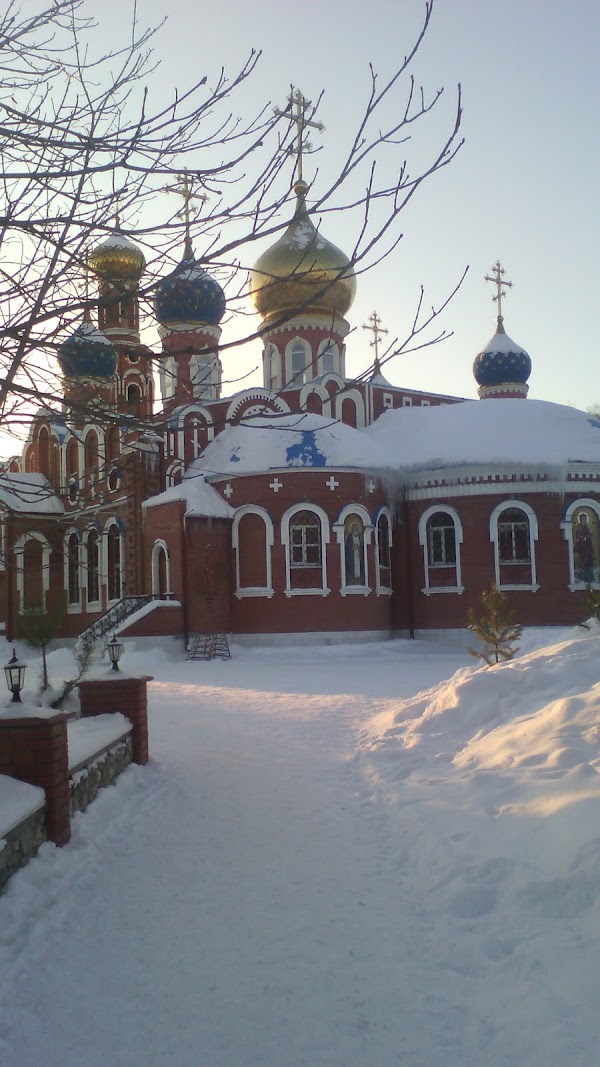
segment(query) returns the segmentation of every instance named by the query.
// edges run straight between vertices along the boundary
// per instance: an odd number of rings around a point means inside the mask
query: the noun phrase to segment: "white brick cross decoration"
[[[339,482],[335,479],[333,474],[325,483],[328,488],[333,491],[339,486]]]
[[[283,487],[283,483],[279,481],[279,480],[276,476],[270,484],[270,488],[276,493]]]
[[[369,494],[374,492],[376,487],[373,479],[371,477],[368,482],[367,486]]]
[[[233,491],[232,487],[230,483],[228,483],[223,491],[225,496],[229,499],[233,492]]]

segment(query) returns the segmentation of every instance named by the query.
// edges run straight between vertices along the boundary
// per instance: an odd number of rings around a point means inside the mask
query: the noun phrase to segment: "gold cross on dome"
[[[191,242],[191,210],[190,206],[193,201],[204,202],[209,198],[204,192],[194,192],[194,181],[198,180],[196,175],[190,175],[186,168],[179,177],[179,181],[176,185],[164,187],[163,191],[173,193],[182,197],[184,202],[181,211],[177,212],[177,217],[183,218],[185,230],[185,246],[184,259],[193,258],[193,252]]]
[[[364,324],[362,328],[373,333],[373,340],[370,342],[370,346],[374,347],[375,353],[375,361],[378,365],[379,359],[379,345],[382,335],[387,334],[389,331],[381,326],[382,321],[375,311],[373,313],[368,319],[370,325]]]
[[[500,262],[498,259],[491,269],[492,275],[485,275],[485,280],[491,282],[496,285],[497,289],[496,295],[491,298],[498,304],[498,318],[502,318],[502,299],[506,294],[503,289],[512,287],[513,282],[502,279],[506,271],[501,266]]]
[[[289,154],[296,156],[296,181],[300,183],[303,179],[302,166],[303,153],[309,154],[314,150],[311,143],[304,136],[306,128],[312,128],[322,132],[325,128],[324,124],[307,117],[307,112],[311,107],[311,101],[307,100],[299,89],[294,90],[292,86],[287,105],[284,110],[275,107],[274,114],[278,117],[284,117],[289,119],[296,127],[295,145],[289,149]],[[310,113],[314,115],[316,108]]]

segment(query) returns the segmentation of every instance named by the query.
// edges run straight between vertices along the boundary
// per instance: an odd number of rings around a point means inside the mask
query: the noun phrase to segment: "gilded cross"
[[[375,310],[368,320],[369,324],[370,325],[364,324],[362,328],[373,333],[373,339],[370,343],[370,346],[374,347],[375,353],[374,363],[379,363],[379,344],[383,334],[387,334],[389,331],[381,326],[382,321]]]
[[[306,128],[312,128],[322,132],[325,128],[324,124],[307,117],[307,112],[311,106],[311,101],[307,100],[299,89],[294,90],[292,87],[285,110],[274,108],[274,114],[278,117],[285,117],[295,124],[296,129],[295,146],[289,149],[289,154],[296,156],[296,182],[303,182],[302,163],[303,153],[309,154],[313,149],[312,144],[304,137]]]
[[[496,285],[497,293],[493,296],[493,300],[498,303],[498,318],[502,318],[502,298],[506,295],[503,289],[512,287],[512,282],[503,279],[505,272],[498,259],[491,269],[491,275],[486,275],[485,280],[491,282]]]
[[[182,210],[176,215],[184,220],[185,234],[184,259],[193,259],[193,252],[191,240],[191,205],[193,201],[198,201],[205,202],[208,198],[204,192],[194,192],[194,180],[196,176],[190,176],[187,169],[179,176],[179,181],[176,185],[164,187],[164,191],[174,193],[182,197],[184,202]]]

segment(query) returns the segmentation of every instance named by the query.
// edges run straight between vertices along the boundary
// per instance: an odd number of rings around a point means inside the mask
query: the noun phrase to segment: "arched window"
[[[79,447],[76,439],[72,438],[67,442],[66,453],[66,469],[67,481],[78,478],[79,466]]]
[[[210,355],[204,354],[194,354],[190,361],[190,376],[193,394],[194,398],[213,399],[215,394],[213,379],[213,360]]]
[[[107,430],[105,438],[105,447],[106,465],[108,469],[111,463],[116,460],[119,454],[119,432],[118,428],[115,424],[111,424]]]
[[[121,552],[121,536],[120,531],[117,525],[113,523],[108,529],[106,546],[107,548],[107,593],[109,601],[119,600],[122,595],[122,575]]]
[[[341,421],[348,426],[357,427],[357,409],[355,401],[351,398],[343,398],[341,406]]]
[[[280,375],[280,362],[279,349],[271,343],[266,346],[264,358],[265,373],[264,378],[266,388],[272,391],[276,391],[281,386]]]
[[[50,440],[49,433],[46,427],[42,427],[39,432],[38,437],[38,464],[39,472],[47,478],[50,478]]]
[[[338,372],[339,368],[339,354],[337,346],[332,340],[323,343],[319,350],[318,361],[319,374],[332,373]]]
[[[419,540],[423,549],[424,565],[424,593],[464,592],[461,582],[460,547],[462,540],[462,526],[458,514],[453,508],[447,507],[442,508],[434,505],[425,511],[419,520]]]
[[[312,376],[311,369],[311,353],[307,345],[301,341],[297,341],[292,344],[290,352],[290,385],[300,385],[310,380]]]
[[[160,380],[163,400],[167,400],[171,398],[175,395],[177,383],[177,365],[174,357],[169,356],[162,359],[160,371]]]
[[[490,521],[490,537],[494,546],[496,584],[499,588],[528,589],[537,589],[535,568],[534,545],[538,530],[536,517],[530,506],[519,501],[505,501],[494,509]]]
[[[377,566],[376,575],[376,593],[391,592],[391,533],[390,520],[387,511],[382,510],[379,514],[376,525],[376,562]]]
[[[71,611],[81,606],[80,571],[79,546],[79,538],[76,532],[72,532],[67,538],[65,543],[66,557],[66,567],[67,573],[66,577],[68,607]]]
[[[327,586],[326,545],[329,540],[329,525],[326,513],[318,505],[296,506],[284,514],[281,524],[281,537],[286,551],[286,595],[303,594],[325,595],[329,593]]]
[[[97,476],[98,468],[98,437],[95,431],[91,430],[86,435],[84,448],[86,476],[90,485],[94,484]]]
[[[157,541],[153,546],[151,558],[152,592],[155,597],[165,598],[171,593],[170,584],[170,563],[167,546],[164,541]]]
[[[100,596],[99,555],[99,536],[97,530],[93,529],[88,532],[86,540],[87,592],[87,600],[88,606],[99,604]]]
[[[271,561],[271,552],[274,539],[272,522],[267,512],[252,505],[247,505],[237,510],[234,520],[232,531],[232,541],[236,556],[236,598],[273,596]]]
[[[572,501],[567,509],[565,518],[561,524],[568,545],[569,557],[569,586],[571,590],[581,589],[591,585],[600,586],[600,507],[596,501],[585,498]]]
[[[45,610],[47,595],[50,583],[50,561],[51,549],[49,543],[43,535],[34,532],[20,536],[15,544],[14,549],[16,565],[16,581],[19,600],[19,609],[21,613],[34,610]]]
[[[139,414],[141,399],[141,390],[139,384],[135,383],[130,383],[127,387],[126,398],[129,411],[135,415]]]

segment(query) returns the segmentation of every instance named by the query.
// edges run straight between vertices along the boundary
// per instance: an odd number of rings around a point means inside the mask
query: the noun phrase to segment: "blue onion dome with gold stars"
[[[507,335],[504,329],[502,317],[498,316],[498,329],[490,341],[474,359],[473,371],[476,381],[482,390],[507,385],[515,385],[524,391],[532,369],[531,359],[527,352]]]
[[[345,315],[352,304],[356,294],[356,276],[348,257],[338,248],[324,237],[312,222],[306,206],[307,183],[298,180],[294,187],[297,200],[294,218],[281,237],[259,257],[250,275],[250,294],[257,311],[267,326],[278,320],[284,321],[295,314]]]
[[[207,273],[201,265],[195,261],[191,247],[187,243],[184,258],[173,272],[161,281],[157,287],[154,304],[157,318],[161,325],[166,327],[182,324],[217,326],[223,317],[226,306],[224,292],[219,283]]]
[[[62,343],[58,349],[57,358],[64,376],[70,378],[81,377],[103,379],[113,378],[117,367],[117,355],[109,339],[95,327],[87,317],[69,338]]]
[[[87,258],[88,267],[98,277],[101,282],[128,284],[137,283],[145,270],[146,264],[145,258],[141,249],[117,229],[113,234],[90,251]]]

